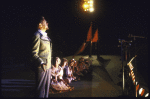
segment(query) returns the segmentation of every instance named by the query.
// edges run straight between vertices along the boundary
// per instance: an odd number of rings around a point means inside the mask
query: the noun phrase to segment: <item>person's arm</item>
[[[55,71],[54,66],[52,66],[51,73],[51,75],[55,77],[56,75]]]
[[[55,68],[53,66],[51,70],[51,75],[54,76],[54,77],[59,75],[59,72],[56,72]]]
[[[61,67],[59,67],[59,70],[56,75],[58,76],[62,75],[63,72]]]
[[[40,34],[36,34],[33,38],[33,40],[32,45],[33,43],[32,48],[32,55],[34,60],[36,60],[36,62],[40,65],[45,65],[43,61],[39,56],[38,53],[39,53],[40,41]]]

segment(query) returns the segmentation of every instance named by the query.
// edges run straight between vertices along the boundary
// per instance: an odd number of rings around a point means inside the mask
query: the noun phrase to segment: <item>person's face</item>
[[[41,25],[42,28],[40,29],[43,29],[45,31],[49,29],[48,24],[46,20],[44,20],[38,25]]]
[[[56,62],[58,66],[59,64],[60,66],[61,61],[59,58]]]
[[[47,30],[49,29],[47,21],[45,19],[44,23],[46,31]]]
[[[65,61],[63,67],[67,65],[67,61],[66,63]]]
[[[72,61],[70,65],[73,66],[74,65],[74,61],[73,63]]]

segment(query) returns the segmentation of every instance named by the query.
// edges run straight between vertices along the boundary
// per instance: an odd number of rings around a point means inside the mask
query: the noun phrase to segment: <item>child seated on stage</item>
[[[82,75],[82,76],[88,73],[89,71],[89,66],[90,66],[87,60],[86,60],[82,57],[80,58],[79,59],[79,60],[77,64],[77,73],[78,75]]]
[[[72,83],[70,82],[76,79],[77,78],[73,75],[74,69],[74,60],[72,60],[74,59],[70,60],[68,66],[66,66],[65,70],[65,75],[66,73],[65,81],[68,83]]]
[[[63,79],[63,74],[64,66],[66,65],[67,61],[68,60],[62,59],[63,65],[62,63],[62,67],[60,66],[59,66],[61,62],[60,58],[58,57],[57,56],[54,62],[54,63],[53,67],[52,65],[51,76],[52,74],[51,79],[52,77],[51,82],[51,89],[55,90],[56,91],[70,91],[74,88],[72,87],[70,87]]]

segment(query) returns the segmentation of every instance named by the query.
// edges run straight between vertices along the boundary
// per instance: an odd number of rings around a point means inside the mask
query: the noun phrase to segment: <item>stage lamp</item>
[[[90,7],[93,7],[93,1],[90,1]]]
[[[90,8],[90,12],[93,12],[94,10],[94,8]]]
[[[84,10],[85,9],[88,9],[89,7],[89,5],[85,2],[83,5]]]
[[[93,4],[93,0],[90,0],[90,4]]]
[[[145,89],[141,88],[140,87],[139,94],[139,95],[143,96],[143,95],[145,91]]]
[[[84,0],[84,2],[83,7],[84,11],[88,11],[93,12],[94,11],[93,4],[93,0]]]
[[[147,93],[146,92],[145,97],[148,97],[149,95],[149,93]]]

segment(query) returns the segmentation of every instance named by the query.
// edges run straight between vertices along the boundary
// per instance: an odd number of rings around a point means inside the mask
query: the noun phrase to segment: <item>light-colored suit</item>
[[[45,32],[46,36],[39,31],[41,30],[38,30],[34,35],[33,40],[32,51],[32,55],[33,61],[35,68],[34,67],[35,71],[36,83],[36,88],[35,93],[36,91],[36,97],[43,98],[48,98],[49,94],[50,83],[51,79],[50,80],[51,76],[51,60],[52,46],[51,42],[46,33]],[[47,66],[43,67],[46,69],[45,72],[41,66],[42,63],[47,63],[47,65]],[[47,62],[46,61],[47,59]]]
[[[47,69],[51,68],[51,62],[52,48],[52,44],[50,40],[51,39],[45,39],[43,35],[38,31],[34,34],[33,40],[33,44],[32,49],[33,60],[39,65],[37,67],[41,68],[40,67],[41,63],[46,63],[46,59],[47,61],[47,65],[45,69]]]

